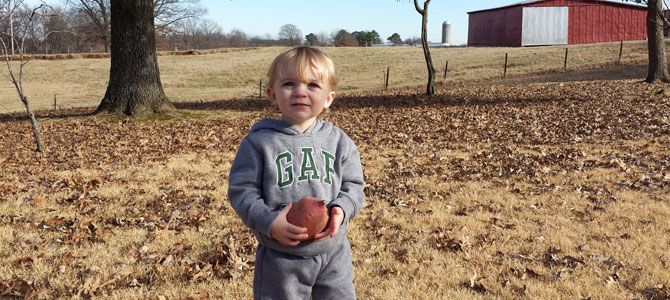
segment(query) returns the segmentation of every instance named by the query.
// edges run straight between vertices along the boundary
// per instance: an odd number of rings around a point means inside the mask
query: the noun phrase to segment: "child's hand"
[[[302,241],[308,239],[307,229],[305,228],[296,226],[287,222],[286,216],[292,205],[292,203],[290,203],[284,207],[271,224],[270,231],[271,236],[282,244],[288,246],[294,246],[298,245]]]
[[[315,235],[315,241],[320,241],[330,237],[334,237],[339,231],[339,227],[342,223],[344,218],[344,213],[342,209],[338,206],[331,207],[331,214],[327,226],[325,230]]]

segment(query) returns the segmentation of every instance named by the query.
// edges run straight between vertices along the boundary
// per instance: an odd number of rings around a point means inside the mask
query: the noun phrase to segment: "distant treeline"
[[[62,2],[62,5],[45,5],[29,4],[23,0],[0,0],[0,36],[10,53],[41,54],[98,53],[110,52],[110,7],[109,0],[83,0]],[[267,34],[262,36],[250,35],[236,28],[226,33],[220,25],[213,21],[203,18],[207,10],[199,4],[199,0],[155,0],[155,24],[158,50],[170,51],[199,50],[230,47],[249,47],[282,46],[304,44],[326,46],[367,46],[384,43],[375,30],[349,32],[345,30],[337,30],[331,33],[322,32],[303,35],[295,25],[287,24],[279,28],[277,38]],[[418,37],[403,40],[395,33],[385,40],[394,44],[416,44],[421,42]],[[14,36],[14,43],[11,42],[10,36]]]

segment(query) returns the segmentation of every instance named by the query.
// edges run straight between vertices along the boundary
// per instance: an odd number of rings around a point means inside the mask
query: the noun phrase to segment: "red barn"
[[[646,7],[640,5],[620,2],[597,0],[540,0],[538,1],[526,1],[501,7],[469,12],[468,46],[506,46],[511,47],[549,45],[569,45],[634,40],[643,40],[647,38],[646,21]]]

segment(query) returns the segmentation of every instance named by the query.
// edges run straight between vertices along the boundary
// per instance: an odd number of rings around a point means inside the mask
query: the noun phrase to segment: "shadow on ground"
[[[473,82],[463,82],[451,84],[447,87],[442,87],[437,96],[429,97],[422,95],[423,88],[413,88],[394,90],[384,93],[383,91],[364,93],[353,95],[344,95],[337,97],[333,105],[334,109],[377,107],[389,108],[422,106],[427,105],[462,106],[485,105],[524,104],[548,102],[556,99],[527,98],[521,97],[509,99],[486,99],[477,97],[466,99],[457,94],[444,93],[444,88],[448,91],[452,87],[503,85],[511,86],[535,83],[555,83],[587,81],[636,80],[642,82],[646,74],[647,68],[646,64],[612,64],[597,69],[575,70],[561,71],[527,75],[505,79],[484,79]],[[256,111],[269,108],[271,103],[265,99],[233,99],[208,102],[186,102],[176,103],[177,108],[193,110],[216,110],[220,109],[240,111]]]
[[[337,98],[333,106],[336,109],[375,107],[393,108],[432,105],[459,106],[484,105],[521,104],[548,102],[549,99],[533,99],[523,98],[499,100],[471,98],[465,100],[457,94],[441,93],[437,96],[429,97],[422,95],[423,88],[416,87],[389,91],[374,91],[353,95],[343,95]],[[503,85],[511,86],[536,83],[551,83],[585,81],[616,80],[643,80],[646,74],[647,68],[646,64],[613,64],[595,69],[559,71],[510,77],[506,79],[488,79],[450,84],[445,90],[455,87]],[[270,108],[268,99],[249,98],[212,101],[202,101],[178,102],[174,103],[177,109],[196,110],[260,111]],[[38,111],[34,114],[39,118],[58,119],[90,116],[94,114],[95,107],[50,111]],[[18,112],[7,114],[0,114],[0,122],[8,121],[27,120],[25,112]]]
[[[38,119],[62,119],[76,117],[84,117],[93,115],[97,107],[84,107],[80,108],[72,108],[56,110],[46,110],[34,111],[34,113]],[[15,121],[27,121],[28,117],[25,111],[20,112],[16,112],[3,114],[0,114],[0,122]]]
[[[643,81],[646,76],[647,68],[647,64],[612,64],[600,68],[592,69],[560,71],[538,74],[534,74],[518,77],[514,77],[507,79],[501,79],[491,82],[497,84],[501,83],[510,84],[537,83],[567,82],[576,81],[620,80],[633,80],[637,79]]]
[[[465,100],[457,95],[448,95],[426,96],[414,88],[411,93],[404,91],[394,93],[358,95],[352,96],[341,96],[337,98],[331,107],[335,110],[366,108],[379,108],[390,109],[404,107],[437,106],[470,106],[493,105],[520,104],[518,105],[554,101],[550,99],[542,99],[536,98],[532,99],[524,98],[510,99],[500,100],[470,98]],[[206,102],[188,102],[174,103],[178,109],[199,110],[221,110],[244,111],[258,111],[270,109],[270,102],[266,99],[233,99],[229,100],[225,100]]]

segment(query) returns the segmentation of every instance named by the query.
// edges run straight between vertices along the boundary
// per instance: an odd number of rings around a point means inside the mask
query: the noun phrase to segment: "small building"
[[[505,46],[510,47],[552,45],[570,45],[635,40],[643,40],[647,38],[646,19],[646,7],[638,4],[632,3],[598,0],[538,0],[526,1],[501,7],[469,12],[468,46]]]

